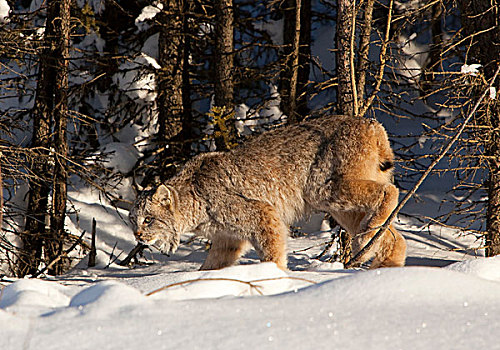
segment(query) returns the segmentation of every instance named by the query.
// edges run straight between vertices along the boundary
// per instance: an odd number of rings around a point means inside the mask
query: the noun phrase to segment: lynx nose
[[[134,234],[136,238],[137,241],[142,241],[143,236],[142,238],[143,233],[141,231],[137,231],[135,232],[134,233]]]

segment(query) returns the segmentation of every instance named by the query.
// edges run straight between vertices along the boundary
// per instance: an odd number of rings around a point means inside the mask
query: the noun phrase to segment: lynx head
[[[143,244],[155,247],[165,254],[173,253],[177,250],[180,240],[180,233],[179,224],[176,219],[176,212],[178,201],[177,191],[173,187],[162,184],[156,188],[151,190],[146,190],[140,193],[130,212],[129,217],[137,241]]]

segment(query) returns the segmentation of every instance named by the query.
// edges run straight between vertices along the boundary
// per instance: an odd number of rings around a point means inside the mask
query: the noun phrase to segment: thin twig
[[[368,243],[347,263],[345,267],[348,268],[352,267],[359,263],[359,261],[364,254],[372,247],[380,236],[384,233],[398,213],[410,198],[415,194],[417,190],[431,172],[433,169],[451,148],[458,139],[466,127],[467,124],[475,113],[478,108],[485,97],[489,92],[490,87],[493,85],[500,71],[500,65],[499,65],[487,89],[485,89],[483,93],[476,103],[474,107],[465,119],[461,126],[443,150],[422,175],[421,177],[414,186],[399,203],[376,233]]]
[[[108,264],[103,268],[106,269],[110,267],[119,257],[122,253],[121,251],[113,260],[114,252],[115,250],[118,242],[115,242],[114,246],[113,247],[112,251],[110,255]]]
[[[47,265],[41,270],[32,275],[32,278],[35,278],[42,274],[48,269],[49,269],[61,259],[66,256],[74,249],[75,249],[78,244],[82,242],[82,239],[86,232],[87,231],[83,231],[79,238],[78,238],[70,248],[60,254],[51,262]]]
[[[250,288],[254,288],[260,295],[264,295],[260,290],[262,287],[254,284],[254,283],[265,282],[269,281],[286,279],[297,280],[313,284],[317,284],[317,282],[302,278],[298,277],[286,276],[282,276],[280,277],[260,279],[249,281],[245,281],[237,279],[231,278],[200,278],[182,281],[170,284],[157,289],[145,294],[146,296],[150,296],[157,293],[162,291],[176,286],[203,281],[226,281],[235,282],[248,285]]]

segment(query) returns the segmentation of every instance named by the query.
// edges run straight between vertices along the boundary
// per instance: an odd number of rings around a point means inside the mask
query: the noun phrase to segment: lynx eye
[[[380,164],[380,169],[381,171],[385,171],[389,170],[394,167],[394,166],[393,162],[389,161],[386,161]]]
[[[149,225],[152,223],[153,223],[154,219],[155,218],[150,217],[146,217],[143,222],[144,224]]]

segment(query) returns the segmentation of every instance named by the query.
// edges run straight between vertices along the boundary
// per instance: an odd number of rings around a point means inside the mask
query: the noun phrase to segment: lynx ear
[[[173,193],[166,185],[162,184],[156,189],[156,191],[153,196],[153,200],[158,202],[165,206],[170,206],[172,205],[173,197]]]

